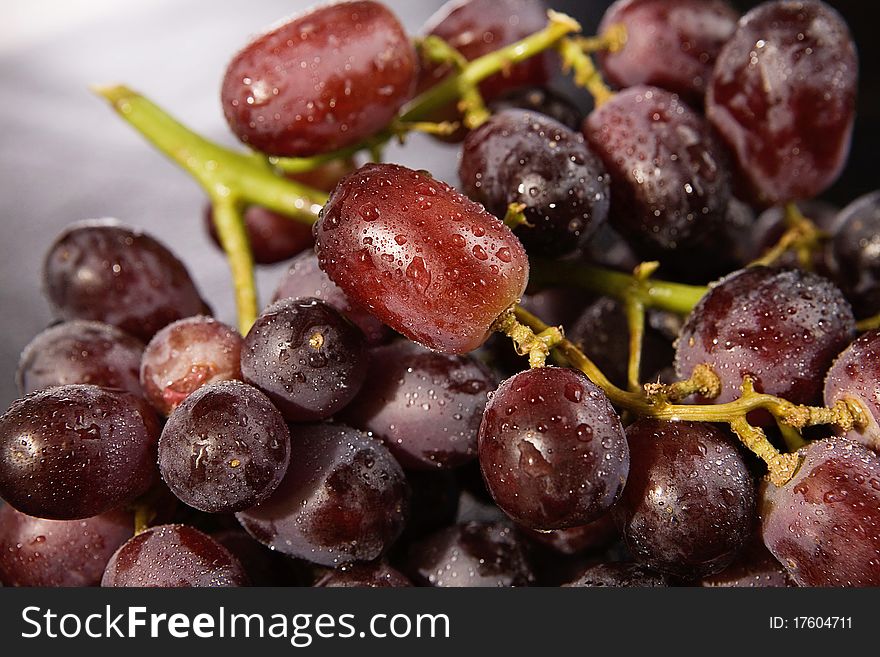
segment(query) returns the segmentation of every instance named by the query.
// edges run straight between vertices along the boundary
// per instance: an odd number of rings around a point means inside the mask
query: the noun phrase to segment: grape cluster
[[[152,237],[111,219],[74,223],[50,245],[44,264],[44,291],[57,320],[25,346],[15,375],[21,395],[0,417],[0,580],[4,586],[211,586],[284,585],[327,587],[483,586],[652,587],[677,586],[879,586],[880,582],[880,326],[880,192],[868,193],[840,211],[816,198],[838,177],[849,149],[857,76],[854,45],[842,17],[819,0],[768,0],[742,17],[724,0],[619,0],[610,7],[595,38],[577,37],[577,26],[533,0],[455,0],[439,11],[412,41],[390,9],[372,0],[327,4],[277,24],[235,53],[223,79],[221,101],[230,129],[256,154],[242,155],[211,144],[206,222],[209,235],[229,256],[241,304],[238,329],[214,318],[180,259]],[[423,170],[358,158],[417,128],[460,146],[459,189]],[[268,305],[248,310],[251,262],[288,263]],[[596,97],[588,112],[551,85],[559,63]],[[191,140],[184,167],[202,157],[205,140]],[[171,144],[185,127],[162,120],[163,139]],[[143,110],[142,98],[125,104],[127,116]]]

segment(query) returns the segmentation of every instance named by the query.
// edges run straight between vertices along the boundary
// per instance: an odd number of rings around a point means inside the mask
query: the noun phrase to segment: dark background
[[[209,137],[232,145],[219,105],[219,86],[228,58],[252,35],[280,18],[313,4],[312,0],[12,0],[3,0],[0,18],[0,221],[0,411],[17,395],[13,375],[21,348],[52,319],[39,290],[42,257],[55,235],[70,221],[110,215],[151,232],[182,258],[219,318],[234,323],[234,308],[226,263],[205,237],[201,223],[203,195],[189,177],[161,157],[87,90],[90,83],[123,82],[150,96],[184,122]],[[861,69],[859,105],[851,158],[841,180],[825,195],[840,206],[857,195],[879,187],[873,159],[880,148],[878,125],[878,83],[880,75],[874,1],[830,1],[846,17],[860,51]],[[390,149],[388,159],[434,172],[439,178],[455,181],[456,151],[415,137],[404,150]],[[416,32],[427,17],[443,4],[441,0],[385,0],[411,32]],[[587,33],[593,33],[609,1],[567,0],[547,3],[580,19]],[[269,296],[283,265],[261,269],[257,278],[264,301]],[[751,2],[734,2],[741,10],[755,5]]]

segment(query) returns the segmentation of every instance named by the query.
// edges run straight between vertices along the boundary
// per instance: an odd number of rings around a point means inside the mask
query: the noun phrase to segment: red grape
[[[760,507],[763,540],[770,551],[800,586],[880,586],[880,457],[863,446],[843,438],[831,438],[810,443],[799,452],[803,460],[793,479],[780,488],[768,483],[763,484]]]
[[[222,87],[221,99],[227,121],[238,138],[256,149],[273,155],[306,156],[332,151],[358,142],[385,127],[411,95],[415,82],[417,59],[413,47],[397,18],[382,4],[368,0],[321,5],[257,37],[236,54],[227,68]]]
[[[271,211],[259,206],[250,206],[244,212],[243,219],[252,255],[256,264],[272,264],[289,259],[303,251],[312,247],[313,243],[312,229],[310,225]],[[221,244],[214,222],[212,206],[207,205],[204,215],[206,229],[213,242],[220,248]]]
[[[735,154],[744,187],[754,201],[768,205],[818,196],[837,178],[847,157],[854,116],[858,64],[854,45],[846,24],[834,9],[816,0],[776,0],[762,3],[742,17],[735,33],[722,50],[716,62],[707,97],[707,116]]]
[[[749,543],[729,566],[720,572],[708,576],[699,581],[699,585],[705,587],[728,587],[775,588],[796,586],[783,567],[763,544],[759,535],[751,539]]]
[[[402,587],[409,587],[413,586],[409,579],[398,571],[384,563],[376,564],[359,564],[350,566],[346,568],[328,571],[314,584],[315,587],[330,588],[348,587],[371,588]]]
[[[167,416],[194,391],[208,383],[241,378],[240,361],[242,337],[236,330],[210,317],[197,316],[177,321],[163,328],[151,339],[144,352],[140,367],[140,379],[143,390],[148,400],[160,413]]]
[[[344,412],[346,420],[354,426],[371,432],[383,440],[402,466],[416,469],[456,467],[476,458],[477,434],[488,393],[496,387],[496,379],[482,363],[470,356],[438,354],[408,341],[401,341],[371,350],[367,384]]]
[[[16,374],[16,380],[21,394],[27,394],[54,386],[80,383],[122,389],[137,395],[142,395],[138,373],[144,348],[143,343],[112,325],[84,320],[72,320],[48,328],[39,334],[26,346],[21,355]]]
[[[316,249],[322,269],[351,298],[394,329],[432,349],[448,353],[462,353],[473,350],[487,339],[492,323],[522,295],[528,278],[528,261],[523,247],[506,226],[482,207],[427,174],[391,164],[368,164],[344,179],[331,195],[316,229]]]
[[[162,327],[178,319],[198,314],[209,313],[185,267],[168,249],[150,236],[130,229],[112,220],[73,223],[52,244],[44,262],[44,280],[45,292],[57,316],[62,319],[87,319],[101,321],[118,327],[136,337],[147,340]]]
[[[604,393],[581,373],[571,369],[544,367],[524,371],[503,382],[487,405],[479,432],[479,452],[481,468],[488,487],[497,504],[519,523],[534,529],[546,530],[580,526],[597,519],[617,501],[626,481],[629,464],[629,452],[620,420]]]
[[[34,393],[14,402],[0,420],[0,496],[19,511],[37,517],[61,520],[71,520],[95,516],[130,501],[147,490],[156,478],[156,449],[159,433],[158,423],[152,410],[142,398],[127,392],[77,384],[57,387]]]
[[[576,579],[562,586],[569,587],[639,587],[669,587],[669,580],[665,575],[635,563],[614,562],[594,565],[586,568]]]
[[[600,34],[616,23],[626,27],[626,43],[616,52],[601,52],[599,59],[602,70],[609,82],[623,88],[644,84],[656,86],[679,94],[695,108],[702,108],[705,94],[715,61],[722,47],[736,30],[738,13],[724,0],[618,0],[605,12],[599,27]]]
[[[817,400],[821,392],[822,378],[834,358],[846,345],[854,334],[855,326],[851,309],[841,293],[830,281],[802,270],[751,267],[726,276],[704,296],[690,314],[676,347],[676,371],[681,378],[689,377],[695,366],[702,363],[708,363],[721,380],[721,393],[712,401],[719,404],[738,398],[744,375],[752,377],[756,390],[785,398],[795,403],[809,404]]]
[[[528,87],[513,90],[489,102],[488,106],[490,111],[494,114],[510,109],[517,109],[540,113],[560,123],[571,130],[579,131],[584,117],[583,113],[571,99],[552,89],[541,87]]]
[[[755,493],[753,480],[733,441],[719,429],[707,423],[664,421],[644,418],[629,426],[626,433],[631,457],[629,477],[620,502],[614,511],[628,548],[638,561],[654,569],[685,578],[699,577],[720,571],[730,563],[749,538],[755,519]]]
[[[858,198],[841,210],[836,219],[837,229],[834,235],[832,245],[833,260],[844,290],[854,303],[857,316],[865,317],[880,313],[880,191],[874,191]]]
[[[606,546],[619,536],[616,524],[611,513],[607,513],[596,520],[581,526],[548,531],[540,531],[524,528],[522,530],[528,538],[563,555],[574,555],[590,550]]]
[[[828,371],[825,379],[824,400],[826,405],[831,406],[841,400],[847,399],[859,402],[866,412],[867,426],[860,428],[854,428],[845,435],[848,439],[862,444],[880,454],[880,377],[880,330],[872,330],[860,336],[841,353]]]
[[[191,527],[184,525],[160,525],[141,532],[120,547],[110,560],[103,575],[101,586],[106,587],[156,587],[169,588],[192,587],[228,587],[243,586],[249,583],[241,564],[229,551],[211,537]]]

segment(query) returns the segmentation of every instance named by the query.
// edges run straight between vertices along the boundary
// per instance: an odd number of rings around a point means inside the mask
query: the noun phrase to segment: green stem
[[[241,211],[241,207],[231,196],[219,197],[215,195],[212,199],[213,220],[231,271],[235,292],[239,331],[245,336],[256,319],[258,312],[258,301],[254,275],[254,263]]]
[[[645,324],[645,308],[643,302],[631,295],[624,300],[624,306],[629,332],[629,355],[627,373],[627,379],[628,387],[631,392],[641,391],[640,376],[641,357]]]
[[[530,264],[530,281],[540,286],[547,285],[573,286],[599,294],[625,300],[630,295],[634,295],[646,307],[660,309],[682,315],[687,315],[708,291],[708,287],[683,284],[651,279],[641,281],[631,275],[574,261],[554,261],[532,258]]]

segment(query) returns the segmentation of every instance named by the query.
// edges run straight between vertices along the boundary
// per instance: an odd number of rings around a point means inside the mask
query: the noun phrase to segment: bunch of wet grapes
[[[597,36],[583,35],[577,22],[532,0],[457,0],[445,6],[414,36],[378,1],[360,0],[325,5],[276,25],[234,54],[222,82],[221,101],[229,127],[247,149],[228,149],[193,133],[143,96],[121,85],[96,88],[128,123],[193,176],[207,192],[206,227],[228,257],[238,308],[236,327],[215,319],[179,257],[146,233],[113,220],[74,222],[47,248],[43,290],[58,320],[25,346],[15,376],[22,395],[0,419],[0,583],[6,586],[756,586],[879,586],[880,570],[880,190],[837,209],[818,200],[846,163],[855,111],[858,60],[848,27],[834,9],[818,0],[770,0],[741,16],[724,0],[618,0],[607,10]],[[458,182],[383,161],[383,146],[414,132],[425,132],[458,148]],[[267,305],[261,305],[253,280],[254,263],[290,262]],[[563,73],[591,94],[594,106],[582,107],[557,90]]]

